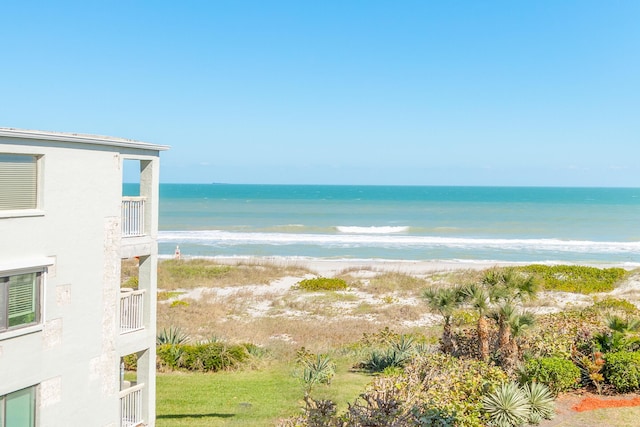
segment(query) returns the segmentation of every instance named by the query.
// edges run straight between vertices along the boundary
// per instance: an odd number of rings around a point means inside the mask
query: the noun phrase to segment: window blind
[[[0,154],[0,210],[36,209],[37,205],[37,157],[33,155]]]
[[[8,314],[9,324],[12,325],[12,319],[35,313],[36,309],[36,273],[30,273],[11,277],[9,281],[8,306]]]

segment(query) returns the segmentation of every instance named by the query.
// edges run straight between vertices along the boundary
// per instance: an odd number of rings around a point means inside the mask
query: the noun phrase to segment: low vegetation
[[[301,290],[314,292],[319,291],[331,291],[346,290],[348,286],[345,280],[337,278],[330,278],[320,277],[318,278],[306,279],[299,282],[296,287]]]
[[[177,260],[172,259],[160,262],[158,268],[158,288],[164,290],[189,289],[197,287],[209,287],[238,286],[254,284],[267,284],[272,281],[287,275],[294,276],[303,276],[310,272],[305,268],[292,266],[284,267],[271,264],[258,264],[242,263],[231,265],[218,264],[205,259]]]
[[[586,266],[568,265],[544,265],[535,264],[516,268],[516,270],[532,275],[539,279],[543,288],[547,290],[589,294],[599,292],[608,292],[614,289],[615,284],[621,280],[627,275],[627,271],[621,268],[599,268]]]
[[[537,292],[559,286],[553,280],[563,281],[564,291],[587,293],[609,280],[614,285],[626,275],[613,272],[602,274],[586,269],[567,269],[535,266],[529,271],[524,268],[495,268],[483,272],[439,273],[424,279],[407,278],[401,273],[361,275],[345,271],[338,280],[321,277],[299,281],[298,290],[270,296],[272,305],[266,316],[255,318],[245,313],[261,303],[261,297],[243,289],[241,293],[180,300],[189,304],[172,307],[172,296],[158,306],[160,330],[165,336],[158,346],[158,366],[161,372],[181,371],[180,375],[160,374],[158,380],[158,425],[275,425],[288,427],[323,426],[474,426],[535,424],[553,415],[553,395],[577,388],[606,393],[640,390],[640,314],[634,305],[623,299],[598,296],[590,307],[573,307],[558,313],[535,315],[531,312]],[[203,377],[215,376],[215,381],[228,382],[228,391],[213,391],[211,402],[203,400],[201,406],[180,408],[174,403],[183,399],[160,388],[183,375],[185,386],[197,382],[190,372],[208,372]],[[208,287],[235,286],[243,282],[223,285],[237,265],[226,271],[194,266],[197,276],[183,278],[191,283],[174,289],[190,289],[206,283]],[[428,327],[412,327],[404,325],[431,312],[443,323]],[[187,344],[170,338],[183,331],[193,337]],[[267,403],[265,393],[283,396],[278,403]],[[251,396],[242,394],[247,379],[252,377]],[[257,415],[258,407],[273,404],[269,411]],[[215,334],[219,338],[202,341],[201,337]],[[264,271],[262,266],[239,267]],[[266,382],[266,371],[276,384]],[[194,386],[209,390],[213,385]],[[224,401],[230,404],[224,408],[217,406]]]

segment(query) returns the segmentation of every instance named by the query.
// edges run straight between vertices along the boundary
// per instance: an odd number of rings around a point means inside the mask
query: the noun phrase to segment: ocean
[[[345,259],[434,260],[600,263],[624,264],[631,267],[640,266],[640,188],[570,188],[401,186],[256,185],[215,184],[160,184],[159,251],[161,255],[172,255],[178,244],[183,255],[215,257],[288,257]],[[133,191],[133,185],[125,183],[125,193]]]

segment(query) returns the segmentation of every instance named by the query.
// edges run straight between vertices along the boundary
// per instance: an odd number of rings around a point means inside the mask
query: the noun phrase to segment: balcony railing
[[[127,388],[121,391],[119,395],[120,399],[120,418],[121,420],[120,427],[135,427],[144,425],[142,406],[144,383]]]
[[[144,312],[144,307],[143,303],[145,290],[134,290],[124,288],[126,289],[121,289],[120,300],[120,333],[122,334],[139,330],[144,328],[144,320],[143,316]]]
[[[133,237],[145,235],[145,226],[144,222],[145,214],[145,197],[124,197],[122,201],[122,237]]]

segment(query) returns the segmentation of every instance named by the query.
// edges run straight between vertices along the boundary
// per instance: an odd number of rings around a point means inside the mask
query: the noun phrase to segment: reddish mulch
[[[598,409],[622,407],[640,406],[640,397],[636,397],[625,399],[610,399],[598,397],[592,397],[590,396],[583,399],[576,405],[571,408],[575,411],[581,412]]]

